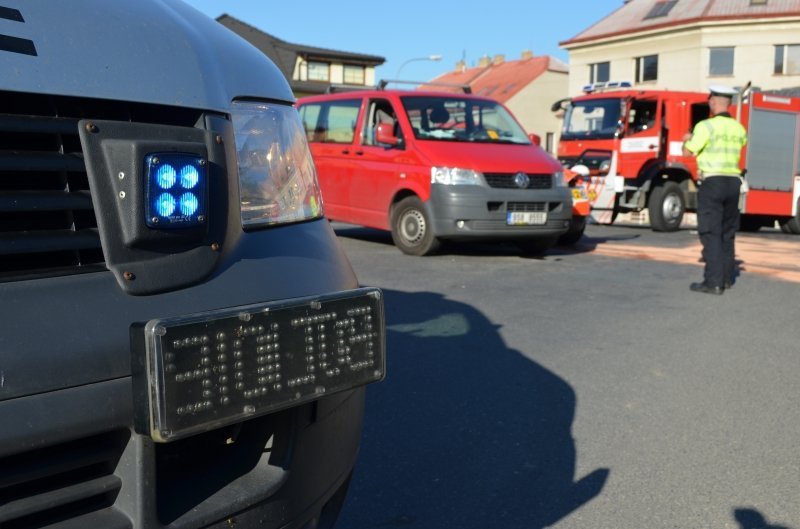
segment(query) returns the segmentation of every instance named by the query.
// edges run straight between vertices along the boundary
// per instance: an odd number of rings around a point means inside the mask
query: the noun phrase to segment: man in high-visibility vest
[[[698,232],[703,248],[702,254],[705,262],[704,281],[690,284],[691,291],[714,294],[720,294],[732,286],[736,269],[734,241],[739,222],[739,197],[742,180],[740,164],[741,150],[748,140],[743,126],[728,113],[734,94],[738,93],[735,89],[717,85],[710,87],[709,105],[711,117],[698,123],[692,132],[684,137],[683,152],[684,156],[696,156],[699,174],[698,207]]]

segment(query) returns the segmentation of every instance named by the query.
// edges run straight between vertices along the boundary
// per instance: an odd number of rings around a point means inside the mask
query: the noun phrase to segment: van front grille
[[[109,101],[0,91],[0,281],[24,277],[60,275],[105,269],[104,260],[78,130],[78,120],[83,119],[130,121],[187,126],[196,126],[201,111]]]
[[[527,186],[522,188],[516,183],[515,178],[518,173],[484,173],[484,176],[489,186],[493,188],[514,189],[550,189],[552,186],[552,175],[548,174],[527,174],[528,180]]]
[[[129,519],[112,506],[121,488],[121,480],[113,473],[130,436],[128,431],[121,430],[22,453],[0,459],[0,526],[4,529],[31,529],[43,527],[54,528],[101,527],[105,529],[130,529],[132,525]]]
[[[507,202],[506,212],[542,212],[547,211],[547,203],[543,202]]]

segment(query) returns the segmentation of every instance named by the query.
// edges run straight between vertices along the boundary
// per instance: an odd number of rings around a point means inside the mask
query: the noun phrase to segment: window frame
[[[790,75],[800,75],[800,43],[796,44],[779,44],[774,46],[775,51],[773,71],[773,75],[781,75],[785,76]],[[794,64],[794,69],[790,71],[789,66],[790,62],[789,57],[789,49],[795,49],[795,55],[792,61]]]
[[[667,16],[672,9],[677,4],[678,0],[659,0],[653,5],[648,13],[643,20],[647,20],[655,18],[659,18]]]
[[[307,138],[310,143],[354,144],[358,122],[363,102],[361,98],[348,98],[323,101],[316,101],[300,105],[299,110],[301,121]],[[340,121],[351,117],[350,126],[344,127]],[[355,112],[352,116],[338,114],[343,111],[351,110]],[[313,124],[308,118],[309,113],[315,117]],[[316,113],[312,113],[311,109],[316,109]]]
[[[590,74],[589,79],[589,83],[592,84],[596,82],[610,82],[610,61],[602,61],[604,62],[593,63],[589,64]],[[605,79],[600,79],[600,69],[605,65]]]
[[[708,77],[729,77],[734,75],[735,67],[735,46],[717,46],[715,47],[709,47],[709,56]],[[720,52],[723,51],[730,51],[730,70],[725,72],[714,72],[714,51]],[[729,58],[725,57],[725,61]]]
[[[636,57],[634,61],[635,63],[635,81],[637,84],[642,83],[654,82],[658,80],[658,72],[659,54],[652,54],[650,55]],[[652,68],[652,64],[649,68],[645,62],[649,59],[654,59],[655,75],[651,78],[645,78],[645,75],[648,70]]]
[[[331,64],[328,62],[316,60],[306,60],[306,80],[313,82],[323,82],[327,83],[330,82]],[[325,73],[326,74],[324,78],[320,77],[312,77],[312,66],[317,66],[324,67]]]
[[[342,76],[343,84],[351,85],[364,86],[366,83],[366,67],[362,65],[350,64],[343,64],[343,71]],[[348,72],[352,72],[357,70],[360,74],[360,81],[352,81],[348,80]]]

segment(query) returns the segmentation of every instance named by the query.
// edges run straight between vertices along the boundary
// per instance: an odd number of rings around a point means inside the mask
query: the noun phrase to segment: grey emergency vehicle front
[[[263,54],[203,14],[176,0],[45,2],[10,0],[0,10],[0,394],[0,528],[270,528],[331,527],[342,504],[359,448],[366,384],[383,378],[385,349],[382,293],[376,288],[361,288],[324,215],[314,169],[287,81]]]

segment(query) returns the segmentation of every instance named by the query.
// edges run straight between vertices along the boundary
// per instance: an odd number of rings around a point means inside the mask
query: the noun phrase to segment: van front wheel
[[[432,224],[422,202],[415,195],[401,200],[392,208],[391,219],[391,233],[394,244],[404,253],[419,256],[428,255],[435,252],[441,243],[434,234]]]

